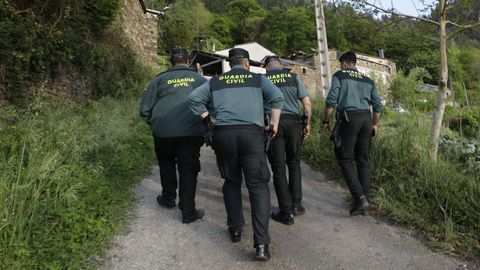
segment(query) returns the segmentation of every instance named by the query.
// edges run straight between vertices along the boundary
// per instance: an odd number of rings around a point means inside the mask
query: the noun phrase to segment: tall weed
[[[134,98],[122,100],[104,98],[84,105],[72,105],[68,107],[62,107],[49,103],[37,103],[34,109],[10,109],[8,113],[0,114],[0,201],[0,269],[81,269],[94,266],[89,257],[104,249],[108,241],[116,231],[131,203],[129,188],[149,170],[153,160],[150,130],[138,118],[138,100]]]
[[[379,136],[373,140],[370,158],[370,164],[372,172],[372,183],[373,201],[379,212],[408,227],[418,230],[430,246],[438,252],[454,254],[466,257],[480,256],[480,181],[474,171],[465,171],[461,163],[440,158],[437,164],[433,164],[428,153],[428,145],[430,118],[420,116],[419,123],[414,115],[397,113],[386,108],[380,124]],[[312,138],[305,143],[304,150],[304,159],[315,167],[332,172],[339,176],[339,170],[334,156],[332,144],[328,139],[328,135],[320,135],[321,123],[323,108],[321,101],[314,100],[314,129]]]

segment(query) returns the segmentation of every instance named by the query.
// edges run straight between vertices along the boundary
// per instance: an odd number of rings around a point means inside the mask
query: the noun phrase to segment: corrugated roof
[[[250,42],[252,43],[248,43],[234,46],[234,48],[240,48],[244,49],[248,51],[250,56],[250,60],[252,60],[258,62],[262,62],[263,59],[267,56],[271,55],[275,55],[275,54],[261,45],[255,42]],[[213,53],[219,55],[226,57],[228,57],[228,52],[231,48],[223,50],[215,52]]]

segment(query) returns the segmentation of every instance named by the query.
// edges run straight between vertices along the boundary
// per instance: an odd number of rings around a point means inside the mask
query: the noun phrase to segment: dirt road
[[[347,191],[332,181],[327,181],[321,173],[313,171],[306,165],[302,163],[305,215],[296,218],[294,226],[286,226],[270,219],[270,232],[272,241],[270,245],[271,261],[255,263],[248,195],[244,187],[244,213],[246,221],[241,243],[231,243],[227,231],[225,210],[221,190],[223,180],[219,177],[213,153],[210,149],[203,148],[201,157],[202,171],[199,176],[196,201],[198,206],[206,211],[204,219],[187,225],[181,223],[181,213],[177,208],[165,209],[156,204],[155,198],[161,191],[158,169],[153,170],[152,175],[143,180],[134,190],[138,200],[134,219],[130,225],[130,233],[116,237],[115,246],[108,254],[108,260],[103,269],[245,269],[273,269],[277,270],[290,269],[382,269],[430,269],[434,270],[449,269],[461,269],[461,262],[445,256],[433,254],[417,240],[406,234],[403,230],[367,216],[348,217],[348,205],[343,201]],[[270,183],[273,210],[277,205],[272,183]]]

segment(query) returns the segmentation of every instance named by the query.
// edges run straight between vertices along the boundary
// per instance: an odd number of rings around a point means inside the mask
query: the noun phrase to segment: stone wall
[[[80,72],[76,70],[65,70],[53,79],[49,76],[28,88],[29,95],[38,95],[51,98],[52,99],[61,100],[65,102],[75,101],[79,102],[87,101],[92,95],[92,91],[85,76],[82,76]]]
[[[318,69],[310,67],[298,65],[295,65],[290,67],[292,72],[296,74],[301,79],[305,86],[311,98],[312,97],[321,96],[321,82],[320,77],[321,75]]]
[[[158,20],[155,16],[149,13],[145,14],[142,8],[142,6],[139,0],[123,0],[123,4],[121,12],[119,15],[118,22],[127,39],[130,41],[132,47],[145,65],[156,66],[157,64],[157,51],[158,29],[157,31]]]
[[[122,30],[125,36],[130,42],[133,49],[144,64],[152,66],[157,66],[157,29],[158,21],[156,17],[150,14],[145,14],[139,0],[123,0],[122,8],[113,26]],[[68,70],[63,70],[54,78],[48,74],[41,80],[31,84],[28,88],[27,92],[31,95],[40,95],[67,102],[72,101],[86,101],[92,94],[91,86],[89,86],[87,78],[74,68]],[[5,94],[5,85],[0,84],[0,103],[6,99]]]
[[[393,61],[383,58],[381,58],[364,54],[356,53],[357,57],[357,66],[358,70],[368,76],[377,81],[381,82],[387,86],[391,80],[396,74],[396,65]],[[341,69],[338,60],[340,53],[335,50],[330,50],[330,67],[332,74]]]

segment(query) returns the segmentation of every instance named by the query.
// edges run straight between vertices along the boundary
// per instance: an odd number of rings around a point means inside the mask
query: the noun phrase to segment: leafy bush
[[[92,88],[94,97],[98,98],[106,96],[121,97],[129,97],[138,95],[139,88],[136,87],[138,82],[145,81],[152,75],[152,72],[143,66],[139,61],[135,53],[128,45],[119,30],[113,30],[106,33],[104,39],[101,43],[91,44],[89,49],[83,60],[88,62],[82,66],[85,67],[83,72],[89,80]]]
[[[465,107],[461,108],[454,108],[450,106],[447,106],[445,112],[444,121],[448,123],[450,128],[454,130],[467,137],[473,138],[480,139],[480,107],[475,107],[469,108]]]
[[[5,97],[11,101],[21,101],[27,94],[27,87],[31,82],[46,76],[54,77],[65,67],[74,66],[83,70],[93,68],[104,63],[91,62],[88,58],[97,54],[95,41],[104,34],[110,23],[114,20],[120,5],[120,0],[102,0],[98,1],[88,0],[74,1],[63,0],[59,1],[0,1],[0,84],[5,86]]]
[[[63,107],[38,99],[26,109],[11,108],[3,109],[0,115],[0,203],[0,269],[81,269],[94,267],[92,256],[105,249],[109,239],[117,232],[120,224],[125,221],[125,216],[132,202],[130,187],[139,180],[151,167],[153,159],[150,133],[146,125],[138,119],[138,98],[119,100],[104,98],[97,101],[92,101],[83,106],[75,105]]]
[[[480,141],[465,138],[456,136],[448,135],[444,135],[440,137],[439,144],[439,148],[440,152],[446,159],[451,160],[455,162],[460,162],[463,166],[464,172],[476,175],[480,175]]]
[[[455,160],[447,160],[440,158],[436,165],[432,163],[428,151],[429,126],[430,119],[420,117],[418,125],[414,115],[397,113],[386,108],[380,124],[379,136],[373,140],[372,151],[370,157],[370,163],[372,171],[372,192],[374,204],[378,211],[398,222],[422,232],[424,237],[431,246],[439,251],[469,257],[480,255],[480,225],[478,221],[480,214],[480,183],[478,179],[478,170],[466,170],[463,164]],[[313,166],[339,175],[339,170],[333,153],[332,144],[328,139],[328,135],[318,135],[321,125],[323,105],[318,101],[314,101],[314,130],[312,138],[305,142],[304,151],[304,159]]]
[[[213,19],[211,13],[206,9],[201,1],[197,0],[179,0],[174,3],[171,10],[166,15],[164,21],[159,29],[159,47],[165,51],[177,46],[200,49],[198,44],[194,43],[200,39],[206,39],[207,29]],[[185,10],[191,10],[195,13],[185,12]]]
[[[430,77],[429,73],[423,68],[415,68],[411,70],[407,76],[401,69],[391,83],[389,91],[392,99],[396,102],[400,103],[405,106],[408,110],[412,111],[416,109],[415,105],[417,104],[416,102],[420,99],[425,99],[418,91],[423,84],[422,79]]]

